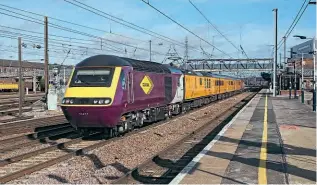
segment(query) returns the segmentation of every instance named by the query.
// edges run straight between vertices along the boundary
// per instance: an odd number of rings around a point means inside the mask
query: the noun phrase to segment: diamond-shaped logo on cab
[[[149,76],[145,75],[147,76],[144,76],[143,80],[141,81],[140,85],[143,90],[145,94],[150,94],[150,93],[152,90],[154,86],[153,82],[152,81]]]

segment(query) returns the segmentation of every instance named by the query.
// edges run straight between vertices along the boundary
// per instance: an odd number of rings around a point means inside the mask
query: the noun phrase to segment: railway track
[[[244,107],[255,95],[257,93],[253,93],[242,101],[238,103],[234,106],[229,109],[223,114],[215,118],[191,133],[151,157],[151,158],[135,168],[126,173],[126,174],[117,180],[116,180],[111,184],[141,184],[139,183],[148,184],[166,184],[168,183],[181,172],[184,167],[191,162],[193,158],[201,152],[215,137],[240,109]]]
[[[19,104],[17,101],[13,101],[9,100],[10,101],[1,101],[0,104],[0,111],[14,108],[18,108]],[[33,99],[28,99],[24,100],[22,107],[23,105],[23,107],[32,105],[34,103],[40,99],[41,98],[31,98]]]
[[[49,126],[51,125],[53,127],[58,124],[64,124],[68,123],[68,122],[63,115],[59,116],[49,117],[44,118],[34,119],[29,120],[25,120],[13,123],[9,123],[0,125],[0,134],[1,136],[5,136],[13,134],[26,133],[28,132],[39,131],[44,128],[38,128],[40,127]]]
[[[75,131],[75,129],[68,123],[64,124],[62,124],[51,126],[47,128],[42,128],[42,130],[24,135],[13,137],[1,140],[0,141],[0,146],[7,144],[11,146],[9,147],[14,147],[16,142],[25,141],[32,142],[38,140],[44,139],[50,137]]]
[[[30,119],[34,118],[33,114],[32,116],[27,116],[17,117],[6,119],[1,119],[0,123],[1,122],[2,123],[6,123],[18,121]]]
[[[4,92],[0,91],[0,96],[7,95],[15,95],[19,92]]]
[[[127,136],[145,131],[147,129],[163,124],[183,115],[179,115],[167,120],[152,124],[146,126],[136,130],[130,132],[125,134],[124,137],[118,137],[112,138],[105,140],[101,140],[100,141],[101,137],[100,133],[95,133],[86,138],[79,137],[66,142],[59,143],[52,146],[20,155],[5,159],[0,164],[0,183],[5,183],[26,175],[69,159],[74,156],[81,155],[85,155],[89,151],[93,149],[101,147],[114,141],[123,139]],[[198,111],[200,109],[195,109],[188,112]]]
[[[0,162],[0,183],[5,183],[15,179],[31,173],[53,165],[71,158],[77,155],[84,155],[89,151],[98,148],[116,140],[122,139],[122,137],[117,137],[106,140],[99,140],[102,138],[98,133],[94,133],[96,134],[89,135],[88,138],[94,137],[98,140],[89,140],[85,141],[83,137],[78,138],[65,142],[60,143],[49,147],[27,153],[17,156],[5,159]],[[125,134],[125,136],[136,134],[152,127],[156,126],[160,124],[163,124],[167,121],[164,121],[149,125]],[[25,138],[25,136],[21,136],[21,138]]]
[[[0,97],[0,105],[3,106],[11,104],[17,104],[18,106],[19,98],[9,98],[1,99]],[[23,102],[27,104],[27,103],[31,104],[29,103],[33,103],[41,99],[42,97],[43,96],[39,96],[35,97],[25,97],[23,101]]]
[[[19,102],[18,104],[19,99],[17,98],[5,99],[1,99],[0,97],[0,116],[8,115],[11,116],[15,116],[19,111],[18,106],[19,108]],[[32,110],[29,106],[30,106],[37,101],[41,99],[41,97],[28,97],[23,100],[22,108],[22,112],[28,112]],[[9,119],[8,121],[10,121]],[[0,122],[2,122],[1,120]]]
[[[0,100],[5,99],[17,99],[19,98],[19,94],[18,93],[10,94],[4,94],[0,93]],[[26,95],[25,93],[24,97],[26,98],[31,97],[41,97],[45,95],[45,93],[38,93],[34,94],[30,94]]]
[[[99,147],[117,138],[110,139],[105,141],[95,140],[85,140],[85,138],[78,138],[66,142],[60,143],[56,145],[28,153],[8,159],[7,159],[0,163],[0,183],[5,183],[20,177],[50,166],[66,160],[74,156],[78,155],[82,155],[91,150]],[[88,137],[96,137],[100,134],[98,133],[94,134]]]
[[[18,112],[19,114],[19,109],[17,108],[13,108],[15,109],[4,110],[0,111],[0,116],[9,115],[9,116],[13,116],[17,114]],[[32,111],[32,108],[30,107],[22,107],[22,112],[28,112]]]

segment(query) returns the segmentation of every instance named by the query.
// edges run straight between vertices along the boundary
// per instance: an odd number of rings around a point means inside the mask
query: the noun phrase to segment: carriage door
[[[127,74],[128,87],[127,88],[128,92],[127,94],[128,98],[126,99],[128,99],[128,103],[132,103],[134,102],[134,98],[133,83],[133,74],[132,70],[129,70]]]
[[[172,78],[170,77],[165,77],[164,81],[165,87],[165,101],[167,102],[171,102],[173,100],[172,93]]]
[[[181,102],[183,100],[184,92],[184,85],[183,80],[184,82],[184,77],[185,76],[181,75],[178,81],[177,92],[176,91],[177,95],[177,98],[180,99]]]

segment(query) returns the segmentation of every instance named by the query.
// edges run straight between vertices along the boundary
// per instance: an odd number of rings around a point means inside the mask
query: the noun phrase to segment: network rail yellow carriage
[[[222,75],[218,75],[210,73],[204,72],[197,72],[189,71],[185,73],[185,91],[184,102],[190,102],[190,104],[186,103],[183,107],[186,109],[190,109],[192,107],[198,107],[211,102],[209,101],[214,101],[218,99],[222,99],[231,96],[237,92],[241,91],[244,87],[243,85],[243,81],[237,78]]]
[[[244,87],[243,83],[240,79],[203,72],[185,71],[170,65],[165,65],[153,62],[137,60],[133,59],[109,55],[96,55],[88,58],[77,64],[72,74],[61,106],[65,116],[74,127],[81,132],[88,133],[94,130],[104,131],[108,135],[112,136],[122,132],[126,132],[145,123],[150,123],[183,113],[191,109],[205,105],[213,101],[231,96],[242,91]]]
[[[18,84],[16,83],[0,83],[0,91],[18,91]]]

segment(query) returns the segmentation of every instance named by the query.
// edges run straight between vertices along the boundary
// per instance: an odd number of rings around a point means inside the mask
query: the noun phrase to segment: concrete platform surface
[[[297,183],[306,184],[316,184],[316,114],[307,106],[294,99],[290,100],[284,97],[271,97],[266,90],[263,90],[249,102],[217,136],[212,142],[208,144],[201,153],[194,158],[170,184],[235,184],[239,183],[256,184],[293,184]]]

